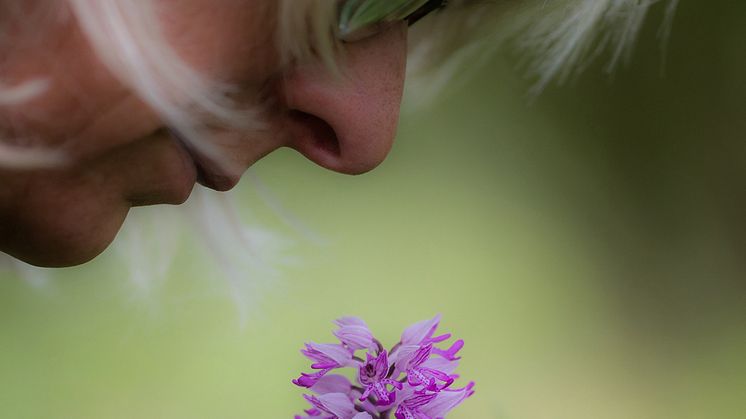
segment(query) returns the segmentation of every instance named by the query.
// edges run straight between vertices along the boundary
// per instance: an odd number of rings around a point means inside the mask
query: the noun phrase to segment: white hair
[[[536,76],[535,91],[542,89],[552,80],[564,81],[604,47],[613,51],[608,69],[627,57],[646,14],[655,0],[526,0],[511,2],[488,2],[477,0],[452,0],[445,12],[435,14],[421,30],[415,28],[412,51],[415,75],[428,73],[443,82],[464,68],[459,65],[468,57],[472,64],[489,56],[492,50],[510,40],[528,52],[531,70]],[[262,124],[255,109],[240,108],[229,98],[234,87],[206,77],[193,69],[173,50],[159,30],[157,0],[67,0],[63,5],[76,21],[104,65],[192,145],[215,157],[217,152],[204,138],[207,134],[202,121],[208,120],[239,129],[260,129]],[[262,264],[262,250],[268,241],[256,242],[257,232],[248,230],[237,218],[229,196],[199,191],[184,210],[202,241],[208,245],[237,295],[250,294],[247,259],[264,267],[262,276],[267,276],[271,263]],[[333,67],[340,47],[334,36],[337,2],[329,0],[279,0],[278,47],[285,61],[317,59]],[[156,242],[139,223],[157,222],[162,248],[174,245],[182,225],[174,226],[171,215],[159,210],[142,211],[128,222],[116,246],[121,248],[136,282],[142,284],[166,274],[171,254],[143,251]],[[56,151],[26,147],[19,139],[0,139],[0,166],[19,169],[62,164],[65,156]],[[43,94],[50,80],[32,79],[10,87],[0,82],[0,107],[14,106]],[[3,2],[2,7],[20,14],[22,0]],[[678,0],[669,0],[669,19]],[[442,58],[449,55],[457,58],[449,61]],[[206,223],[220,223],[209,228]]]

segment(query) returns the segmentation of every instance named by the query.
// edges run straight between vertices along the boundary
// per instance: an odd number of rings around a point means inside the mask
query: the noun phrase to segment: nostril
[[[327,158],[331,157],[338,158],[341,156],[341,148],[339,140],[335,131],[327,122],[320,118],[308,113],[296,110],[289,111],[289,118],[296,132],[294,134],[294,146],[301,152],[309,157],[321,154],[325,154]]]
[[[378,126],[366,133],[358,133],[360,125],[364,127],[370,124],[357,124],[355,115],[342,113],[338,115],[334,115],[327,119],[319,117],[313,114],[294,109],[286,112],[287,131],[291,135],[286,144],[300,153],[313,162],[327,169],[346,174],[356,175],[370,171],[381,163],[390,149],[393,136],[388,129]]]
[[[406,25],[402,23],[378,35],[345,48],[345,53],[339,63],[341,72],[335,74],[323,65],[299,63],[291,66],[281,74],[276,88],[279,107],[278,124],[282,124],[281,133],[283,143],[296,150],[315,163],[325,168],[345,174],[362,174],[375,168],[385,159],[391,148],[396,132],[405,71],[406,55]]]

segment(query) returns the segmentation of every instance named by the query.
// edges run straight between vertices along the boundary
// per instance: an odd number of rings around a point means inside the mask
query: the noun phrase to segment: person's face
[[[249,133],[215,127],[206,139],[223,151],[227,159],[219,165],[190,151],[170,134],[166,123],[109,72],[94,53],[74,20],[46,20],[42,27],[14,32],[16,38],[2,44],[0,79],[5,85],[36,77],[50,78],[51,86],[44,94],[20,105],[0,107],[1,138],[31,139],[41,145],[58,147],[67,153],[72,163],[60,168],[40,170],[13,170],[0,168],[0,250],[30,263],[47,266],[62,266],[82,263],[94,257],[112,241],[131,206],[183,203],[197,181],[213,189],[226,190],[237,184],[240,174],[260,158],[283,146],[292,147],[316,163],[328,169],[351,174],[363,173],[379,164],[389,151],[396,129],[406,61],[406,25],[399,25],[371,38],[347,45],[339,77],[320,65],[302,64],[281,65],[276,46],[277,6],[275,0],[160,0],[158,4],[163,31],[174,50],[197,70],[213,78],[239,86],[242,104],[249,106],[259,102],[272,104],[265,109],[266,129]]]

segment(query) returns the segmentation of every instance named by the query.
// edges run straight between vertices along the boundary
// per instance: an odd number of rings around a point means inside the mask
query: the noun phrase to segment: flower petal
[[[445,373],[452,374],[459,365],[459,361],[455,360],[451,361],[444,358],[438,357],[431,357],[422,364],[422,367],[433,369],[445,372]]]
[[[437,354],[447,359],[452,360],[457,360],[461,358],[455,355],[463,348],[464,344],[463,340],[459,339],[452,344],[447,350],[443,350],[438,348],[433,348],[433,353]]]
[[[313,405],[321,410],[332,414],[340,418],[352,418],[357,412],[355,411],[353,403],[348,396],[342,393],[328,393],[317,397],[311,396],[305,396]]]
[[[365,321],[357,317],[351,316],[347,316],[338,319],[333,322],[339,327],[348,326],[362,326],[368,329],[368,327]]]
[[[438,393],[434,400],[421,408],[421,412],[433,417],[443,417],[451,410],[474,393],[473,389],[474,383],[470,382],[466,387],[454,390],[445,390]]]
[[[318,362],[333,361],[339,366],[345,366],[349,364],[352,358],[352,354],[340,344],[320,344],[311,342],[306,344],[306,349],[301,351],[305,356],[314,361]]]
[[[434,318],[418,322],[412,325],[405,330],[401,336],[401,343],[405,345],[418,345],[427,338],[432,337],[439,324],[441,317],[440,313],[434,317]]]
[[[321,377],[310,389],[318,394],[339,393],[349,394],[352,388],[351,382],[344,376],[336,374],[331,374]]]
[[[345,345],[353,351],[363,349],[372,349],[376,347],[374,343],[372,332],[366,326],[354,325],[346,325],[348,326],[343,326],[332,333]]]

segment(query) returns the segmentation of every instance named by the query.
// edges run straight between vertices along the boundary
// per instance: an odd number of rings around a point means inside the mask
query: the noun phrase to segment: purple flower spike
[[[327,344],[308,343],[301,352],[312,361],[313,373],[304,373],[293,381],[296,385],[309,388],[316,395],[304,395],[313,408],[304,411],[306,415],[296,415],[294,419],[384,419],[394,417],[398,419],[444,419],[447,414],[474,393],[473,381],[464,387],[455,389],[451,386],[459,376],[454,373],[461,358],[458,354],[464,346],[464,340],[457,340],[445,349],[437,346],[451,337],[450,333],[435,335],[440,321],[439,315],[431,319],[419,322],[407,328],[401,336],[401,340],[388,352],[374,336],[364,321],[355,317],[345,317],[334,321],[338,328],[333,333],[341,343]],[[356,382],[352,382],[343,375],[327,373],[339,368],[356,368]],[[357,350],[367,350],[365,361],[354,355]]]
[[[368,353],[366,363],[359,367],[359,372],[358,376],[360,383],[364,386],[364,390],[359,400],[364,402],[372,392],[376,396],[377,400],[376,404],[381,406],[385,405],[389,405],[395,401],[395,391],[387,391],[387,385],[391,385],[400,390],[402,389],[402,383],[387,377],[389,366],[385,349],[375,358]]]

